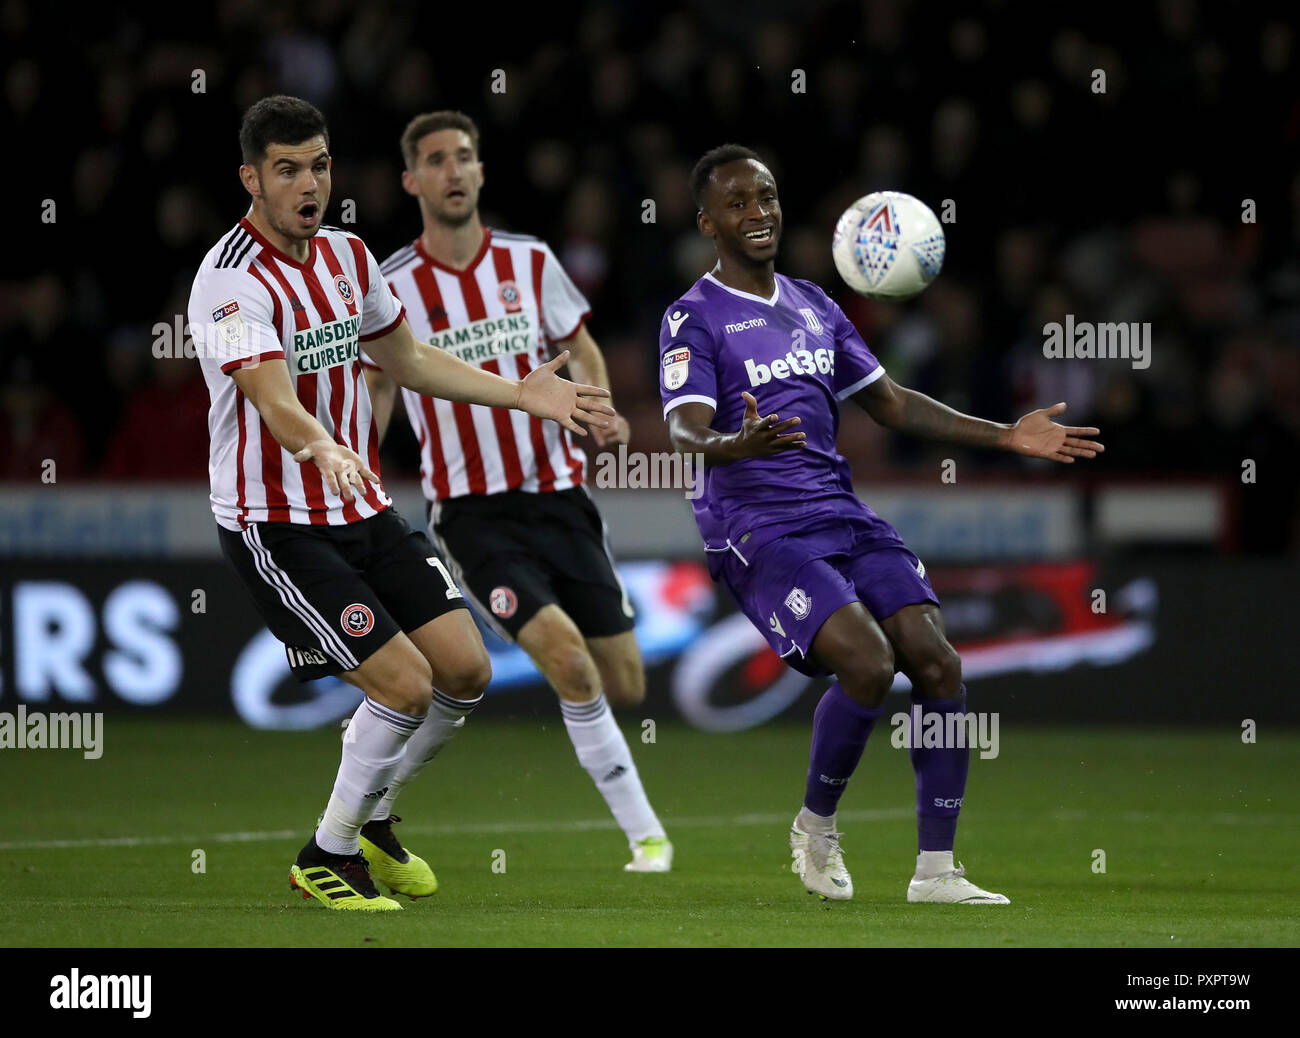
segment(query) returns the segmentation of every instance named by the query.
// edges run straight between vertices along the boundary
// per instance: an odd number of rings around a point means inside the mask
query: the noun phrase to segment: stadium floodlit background
[[[999,422],[1065,399],[1067,423],[1100,426],[1105,456],[1067,467],[901,439],[846,407],[839,440],[865,500],[896,525],[931,570],[976,709],[1000,714],[1003,753],[974,765],[958,853],[979,835],[988,884],[1034,888],[1022,844],[1118,912],[1063,927],[907,929],[870,936],[838,922],[816,936],[728,917],[711,930],[635,929],[639,901],[616,930],[500,922],[485,899],[458,932],[451,881],[430,943],[1152,943],[1172,933],[1142,885],[1155,871],[1186,867],[1187,884],[1206,884],[1201,854],[1241,864],[1223,891],[1196,886],[1203,903],[1159,902],[1199,944],[1290,942],[1266,907],[1232,905],[1230,894],[1294,855],[1294,777],[1300,658],[1295,651],[1300,510],[1300,47],[1294,19],[1190,0],[1064,11],[1053,4],[989,3],[954,11],[902,0],[558,5],[468,15],[443,4],[225,1],[161,22],[150,8],[89,15],[73,66],[43,4],[2,0],[4,113],[19,156],[6,170],[12,244],[0,268],[0,709],[104,711],[104,757],[0,750],[0,775],[26,807],[0,837],[0,870],[16,882],[48,846],[114,840],[120,869],[156,840],[302,829],[334,765],[332,723],[351,711],[357,693],[335,680],[297,687],[221,556],[207,504],[206,389],[196,361],[171,355],[198,260],[248,207],[237,177],[239,115],[260,96],[285,91],[317,103],[330,123],[335,182],[327,220],[357,232],[381,260],[419,233],[418,210],[400,188],[399,134],[416,112],[460,108],[481,126],[485,224],[545,237],[585,295],[635,452],[669,450],[657,389],[659,321],[666,306],[712,264],[711,245],[697,234],[685,179],[699,153],[727,140],[756,147],[777,175],[786,225],[778,270],[818,282],[845,308],[896,382]],[[811,714],[822,687],[786,670],[710,582],[682,491],[597,485],[594,489],[638,607],[649,680],[647,704],[623,717],[630,738],[655,719],[659,738],[632,744],[689,876],[693,858],[732,877],[752,861],[775,898],[804,907],[784,866],[784,816],[796,810]],[[619,849],[613,833],[562,827],[597,813],[565,747],[553,698],[520,654],[492,641],[495,680],[482,713],[407,797],[452,880],[464,841],[530,840],[541,861],[556,841],[584,842],[584,869]],[[859,195],[901,189],[948,213],[943,275],[916,301],[890,306],[853,296],[835,274],[828,246],[837,215]],[[877,849],[863,820],[847,850],[861,894],[887,903],[908,867],[910,769],[877,733],[845,802],[894,841]],[[1065,320],[1150,323],[1150,364],[1044,357],[1044,324]],[[131,941],[110,908],[80,931],[60,929],[57,885],[42,884],[26,917],[0,915],[0,944]],[[414,439],[399,418],[383,451],[383,473],[405,515],[422,517]],[[142,758],[194,769],[155,814],[132,798]],[[266,839],[251,909],[276,900],[294,839]],[[740,864],[704,854],[705,821],[742,817],[731,845]],[[1092,851],[1140,839],[1140,870],[1097,872]],[[267,789],[268,759],[306,761],[309,789]],[[520,887],[529,904],[570,899],[553,859],[546,891]],[[161,920],[135,933],[143,943],[193,943]],[[271,941],[332,943],[341,937],[289,929]],[[239,928],[210,934],[213,944],[259,940]],[[451,788],[482,790],[491,804],[448,799]],[[197,905],[204,895],[168,888],[157,896]],[[463,865],[462,890],[493,881]],[[211,783],[235,790],[208,810]],[[1153,824],[1175,803],[1181,823]]]

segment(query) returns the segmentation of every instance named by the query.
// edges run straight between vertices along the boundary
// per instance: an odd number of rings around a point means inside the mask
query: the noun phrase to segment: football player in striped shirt
[[[252,199],[248,214],[208,252],[194,280],[187,314],[209,392],[211,500],[224,553],[242,578],[267,626],[285,645],[291,670],[301,681],[336,673],[366,693],[347,730],[339,770],[325,811],[290,871],[291,886],[335,909],[392,910],[401,906],[376,891],[371,872],[395,892],[414,897],[433,893],[437,882],[425,861],[405,851],[392,832],[393,817],[381,809],[389,796],[431,759],[476,706],[490,678],[490,662],[459,588],[424,533],[411,529],[392,506],[378,473],[378,436],[360,358],[363,344],[397,381],[422,393],[524,412],[583,434],[579,421],[603,428],[613,413],[603,388],[575,385],[555,374],[565,355],[519,379],[496,376],[417,340],[367,247],[353,234],[321,225],[332,183],[329,137],[321,112],[297,98],[273,95],[250,107],[240,128],[241,180]]]
[[[644,699],[644,671],[633,631],[634,611],[610,555],[603,521],[584,485],[585,460],[565,429],[526,416],[429,396],[410,388],[402,390],[405,409],[420,443],[423,491],[429,502],[430,532],[460,585],[494,632],[521,645],[558,694],[562,716],[580,764],[587,771],[628,840],[632,855],[626,871],[668,872],[674,850],[644,791],[637,767],[608,704],[633,705]],[[521,379],[545,364],[551,350],[568,349],[577,377],[608,389],[608,376],[600,349],[584,325],[590,309],[549,248],[539,238],[482,227],[477,206],[484,178],[477,127],[464,113],[445,111],[417,116],[402,133],[403,187],[418,200],[424,226],[419,237],[385,261],[382,270],[421,340],[495,375]],[[380,368],[366,368],[382,434],[400,379],[374,354]],[[620,415],[609,432],[592,428],[596,446],[628,442],[628,425]]]

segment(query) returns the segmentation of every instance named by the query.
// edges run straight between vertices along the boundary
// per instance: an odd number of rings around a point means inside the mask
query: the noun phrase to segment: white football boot
[[[632,845],[633,859],[624,866],[624,871],[648,873],[666,873],[671,871],[673,856],[673,844],[665,837],[648,837]]]
[[[790,831],[789,839],[792,857],[791,871],[800,877],[809,893],[817,894],[826,899],[847,900],[853,897],[852,880],[844,864],[839,839],[843,834],[839,832],[819,833],[806,833],[797,827],[797,818]]]
[[[965,879],[965,867],[958,863],[954,869],[934,877],[924,878],[913,878],[908,884],[907,901],[913,903],[927,902],[931,903],[995,905],[1007,905],[1011,902],[1005,895],[984,890]]]

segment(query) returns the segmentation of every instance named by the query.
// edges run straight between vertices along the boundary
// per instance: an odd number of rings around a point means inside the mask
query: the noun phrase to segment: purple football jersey
[[[745,408],[742,390],[755,396],[760,416],[776,412],[782,420],[798,416],[807,439],[806,448],[705,468],[705,488],[692,505],[707,550],[755,549],[821,515],[867,516],[879,523],[886,540],[898,543],[897,534],[854,495],[849,465],[836,449],[840,402],[882,376],[885,371],[841,309],[814,283],[775,274],[776,290],[770,299],[731,289],[707,273],[666,310],[660,333],[660,379],[665,418],[674,407],[696,401],[715,408],[710,427],[726,433],[740,429]]]

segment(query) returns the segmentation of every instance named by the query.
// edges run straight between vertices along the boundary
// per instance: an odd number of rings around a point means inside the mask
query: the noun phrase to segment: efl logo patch
[[[518,604],[517,596],[513,590],[504,586],[498,586],[491,591],[490,598],[490,606],[492,613],[501,618],[509,618],[515,614]]]
[[[690,352],[689,348],[682,347],[668,352],[663,356],[663,374],[665,389],[674,390],[686,383],[689,368]]]
[[[520,308],[520,293],[515,282],[511,280],[500,282],[498,289],[498,299],[507,308],[507,312],[517,312]]]
[[[243,337],[245,329],[238,301],[233,299],[222,304],[212,311],[212,318],[215,326],[222,337],[228,344],[234,345]]]
[[[809,615],[811,604],[811,599],[803,589],[797,587],[792,589],[785,599],[784,604],[795,616],[799,620],[803,620]]]
[[[345,608],[341,614],[340,621],[343,631],[350,636],[359,637],[366,635],[374,628],[374,617],[372,612],[364,603],[353,603]]]
[[[349,304],[353,301],[354,295],[354,290],[352,285],[348,278],[342,274],[338,274],[333,281],[337,292],[345,304]]]

